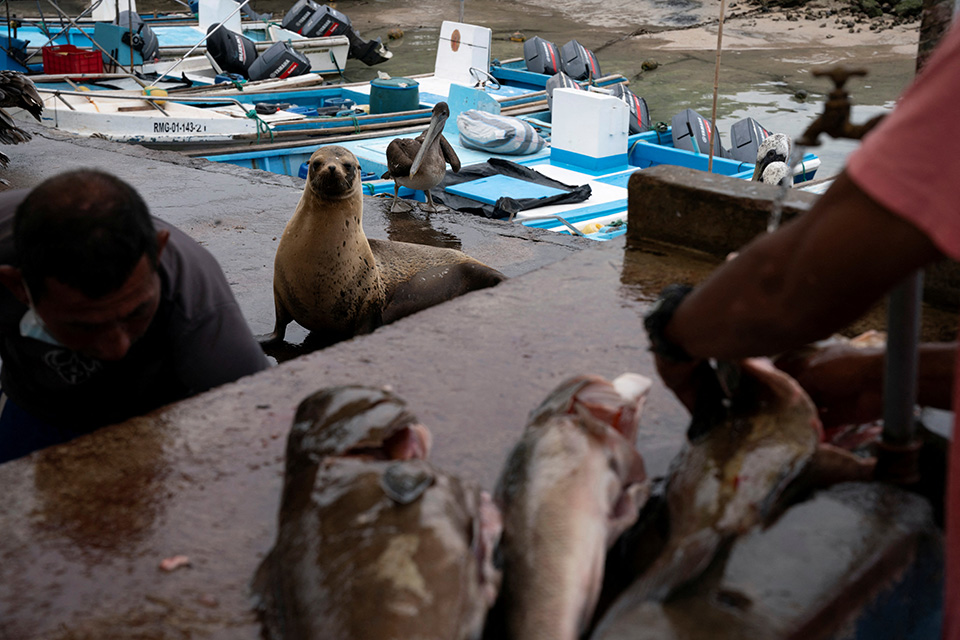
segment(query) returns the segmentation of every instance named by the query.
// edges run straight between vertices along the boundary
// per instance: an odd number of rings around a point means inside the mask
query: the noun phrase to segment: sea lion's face
[[[326,146],[315,151],[311,157],[310,162],[307,188],[311,189],[316,196],[323,200],[338,200],[350,197],[356,194],[360,187],[359,164],[355,156],[347,149],[337,146]]]

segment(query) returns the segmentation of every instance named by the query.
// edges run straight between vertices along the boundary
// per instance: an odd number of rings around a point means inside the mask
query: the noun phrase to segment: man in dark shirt
[[[0,193],[0,283],[0,377],[0,463],[142,413],[266,368],[268,363],[249,328],[214,257],[183,233],[150,216],[146,205],[134,189],[110,174],[81,169],[51,178],[28,193],[24,190]]]

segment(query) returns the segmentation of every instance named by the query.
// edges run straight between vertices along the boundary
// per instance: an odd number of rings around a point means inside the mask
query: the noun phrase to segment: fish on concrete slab
[[[635,446],[639,418],[652,381],[638,374],[624,374],[612,382],[596,376],[577,376],[559,385],[531,415],[520,440],[512,451],[498,481],[495,498],[502,511],[504,528],[500,546],[503,571],[503,585],[498,610],[506,637],[516,640],[576,640],[589,623],[600,591],[606,550],[636,519],[649,490],[643,461]]]
[[[252,584],[266,637],[271,640],[409,640],[472,640],[481,637],[486,614],[498,595],[500,574],[491,561],[501,528],[499,513],[488,494],[431,465],[426,459],[430,443],[429,432],[407,410],[403,401],[389,391],[360,386],[344,386],[321,390],[300,403],[289,438],[277,540],[259,568]]]
[[[793,378],[774,367],[768,359],[748,359],[741,364],[740,380],[728,409],[723,418],[686,444],[671,464],[664,493],[670,534],[663,549],[642,575],[626,589],[603,616],[591,638],[607,640],[624,637],[614,630],[618,618],[649,600],[664,601],[683,586],[695,581],[730,542],[755,526],[769,523],[799,490],[846,480],[863,480],[871,478],[874,463],[822,442],[823,432],[814,403]]]

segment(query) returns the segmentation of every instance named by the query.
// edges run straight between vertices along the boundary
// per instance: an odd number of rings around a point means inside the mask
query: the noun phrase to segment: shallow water
[[[440,22],[459,19],[463,10],[463,20],[492,28],[494,59],[522,58],[523,44],[509,38],[518,32],[527,38],[538,35],[560,46],[573,38],[596,53],[604,73],[621,73],[631,81],[631,89],[647,101],[653,121],[669,122],[674,114],[689,107],[711,118],[716,51],[650,50],[652,40],[628,36],[639,29],[658,31],[716,20],[718,5],[690,0],[478,0],[421,0],[413,4],[396,0],[365,0],[328,3],[347,15],[364,38],[380,37],[395,54],[391,60],[371,68],[352,59],[346,70],[346,78],[355,82],[375,78],[379,71],[398,76],[429,72],[434,66]],[[811,70],[840,64],[867,68],[871,75],[850,82],[854,122],[860,122],[889,109],[913,75],[914,57],[893,53],[891,47],[856,46],[852,47],[798,48],[723,51],[721,58],[717,119],[722,141],[727,145],[730,125],[743,118],[752,117],[769,130],[798,136],[820,112],[830,83],[811,75]],[[857,142],[832,140],[813,150],[822,160],[818,178],[837,173]],[[271,13],[278,22],[293,4],[293,0],[251,0],[250,6],[259,13]],[[36,15],[38,6],[47,17],[57,14],[48,2],[13,0],[9,4],[12,14]],[[136,5],[139,12],[181,10],[183,6],[172,0],[143,0]],[[77,15],[85,3],[72,0],[59,4],[69,15]],[[642,71],[641,64],[650,59],[660,65],[652,71]],[[398,28],[404,35],[392,40],[387,33]],[[801,90],[807,92],[806,100],[794,97]]]

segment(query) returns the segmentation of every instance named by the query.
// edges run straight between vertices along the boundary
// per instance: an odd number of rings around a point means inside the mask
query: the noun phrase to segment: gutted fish
[[[386,640],[390,639],[461,640],[480,638],[487,612],[497,597],[500,577],[491,560],[501,529],[499,513],[489,495],[432,466],[425,459],[429,449],[429,432],[408,412],[400,399],[385,390],[346,385],[321,391],[301,402],[288,438],[286,468],[276,543],[258,569],[253,585],[266,637],[272,640]]]
[[[605,554],[617,537],[635,521],[649,490],[643,462],[635,446],[639,418],[651,380],[635,374],[625,374],[612,382],[594,376],[580,376],[564,382],[532,413],[519,443],[515,446],[498,481],[495,497],[503,513],[504,526],[500,549],[503,565],[502,615],[507,637],[516,640],[575,640],[590,621],[601,588]]]
[[[869,478],[873,464],[821,442],[823,434],[815,405],[795,380],[775,367],[765,358],[743,361],[739,383],[728,411],[714,413],[725,417],[685,446],[671,464],[665,494],[669,536],[662,550],[646,571],[616,600],[599,624],[592,638],[621,638],[606,633],[620,616],[649,600],[663,600],[684,585],[698,578],[715,558],[723,545],[756,525],[769,521],[784,505],[784,492],[799,484],[827,484],[841,480]]]

